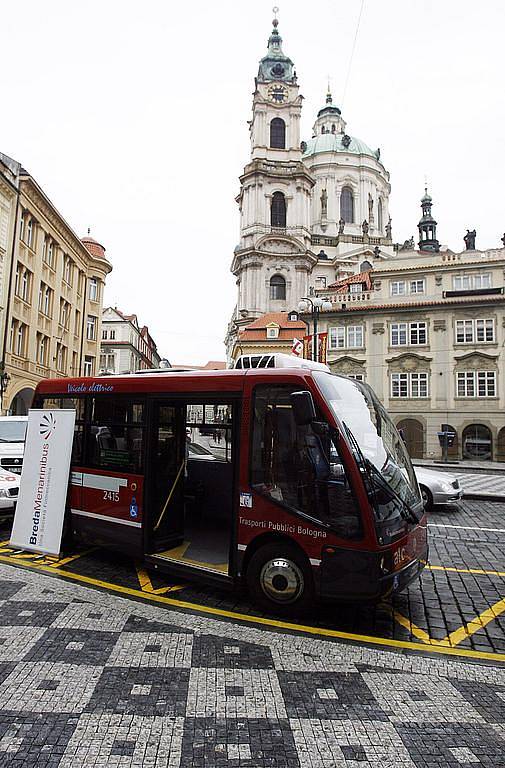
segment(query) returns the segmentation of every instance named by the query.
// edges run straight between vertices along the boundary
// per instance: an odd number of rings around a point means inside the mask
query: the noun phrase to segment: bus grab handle
[[[173,484],[171,488],[167,499],[160,515],[152,531],[157,531],[161,523],[172,496],[180,477],[186,463],[186,459],[184,459],[178,471],[177,475]]]

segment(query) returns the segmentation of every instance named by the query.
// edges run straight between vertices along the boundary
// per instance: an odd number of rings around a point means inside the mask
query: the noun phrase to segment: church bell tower
[[[250,125],[251,157],[240,179],[241,187],[237,200],[240,210],[240,241],[235,251],[231,269],[237,279],[238,297],[234,323],[239,327],[268,312],[285,312],[297,306],[301,297],[307,294],[310,270],[317,260],[310,251],[310,200],[314,179],[303,163],[300,136],[300,121],[302,101],[292,60],[284,54],[277,18],[274,18],[266,55],[261,59],[255,84]]]

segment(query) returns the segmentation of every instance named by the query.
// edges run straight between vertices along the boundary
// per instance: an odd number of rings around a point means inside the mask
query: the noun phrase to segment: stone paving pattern
[[[0,564],[0,767],[5,768],[62,768],[91,767],[210,768],[323,768],[372,766],[376,768],[505,767],[505,669],[490,664],[465,662],[449,657],[431,657],[274,632],[121,598],[27,570]]]

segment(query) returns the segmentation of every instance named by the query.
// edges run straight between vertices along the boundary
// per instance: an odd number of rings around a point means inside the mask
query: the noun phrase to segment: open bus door
[[[163,401],[155,401],[152,405],[151,429],[147,454],[147,491],[146,506],[149,511],[146,520],[146,552],[151,553],[159,552],[182,543],[184,536],[184,486],[186,461],[185,442],[185,404]]]

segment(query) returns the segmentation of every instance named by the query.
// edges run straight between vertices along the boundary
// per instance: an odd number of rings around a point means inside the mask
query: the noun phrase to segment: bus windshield
[[[360,456],[371,477],[376,513],[381,520],[394,516],[399,503],[409,511],[410,506],[416,507],[421,503],[421,499],[412,463],[402,440],[388,414],[370,387],[355,381],[327,373],[315,371],[312,375],[338,422],[342,425],[359,462]],[[376,494],[377,490],[383,490],[385,485],[390,490],[390,501],[385,503],[384,494]]]

